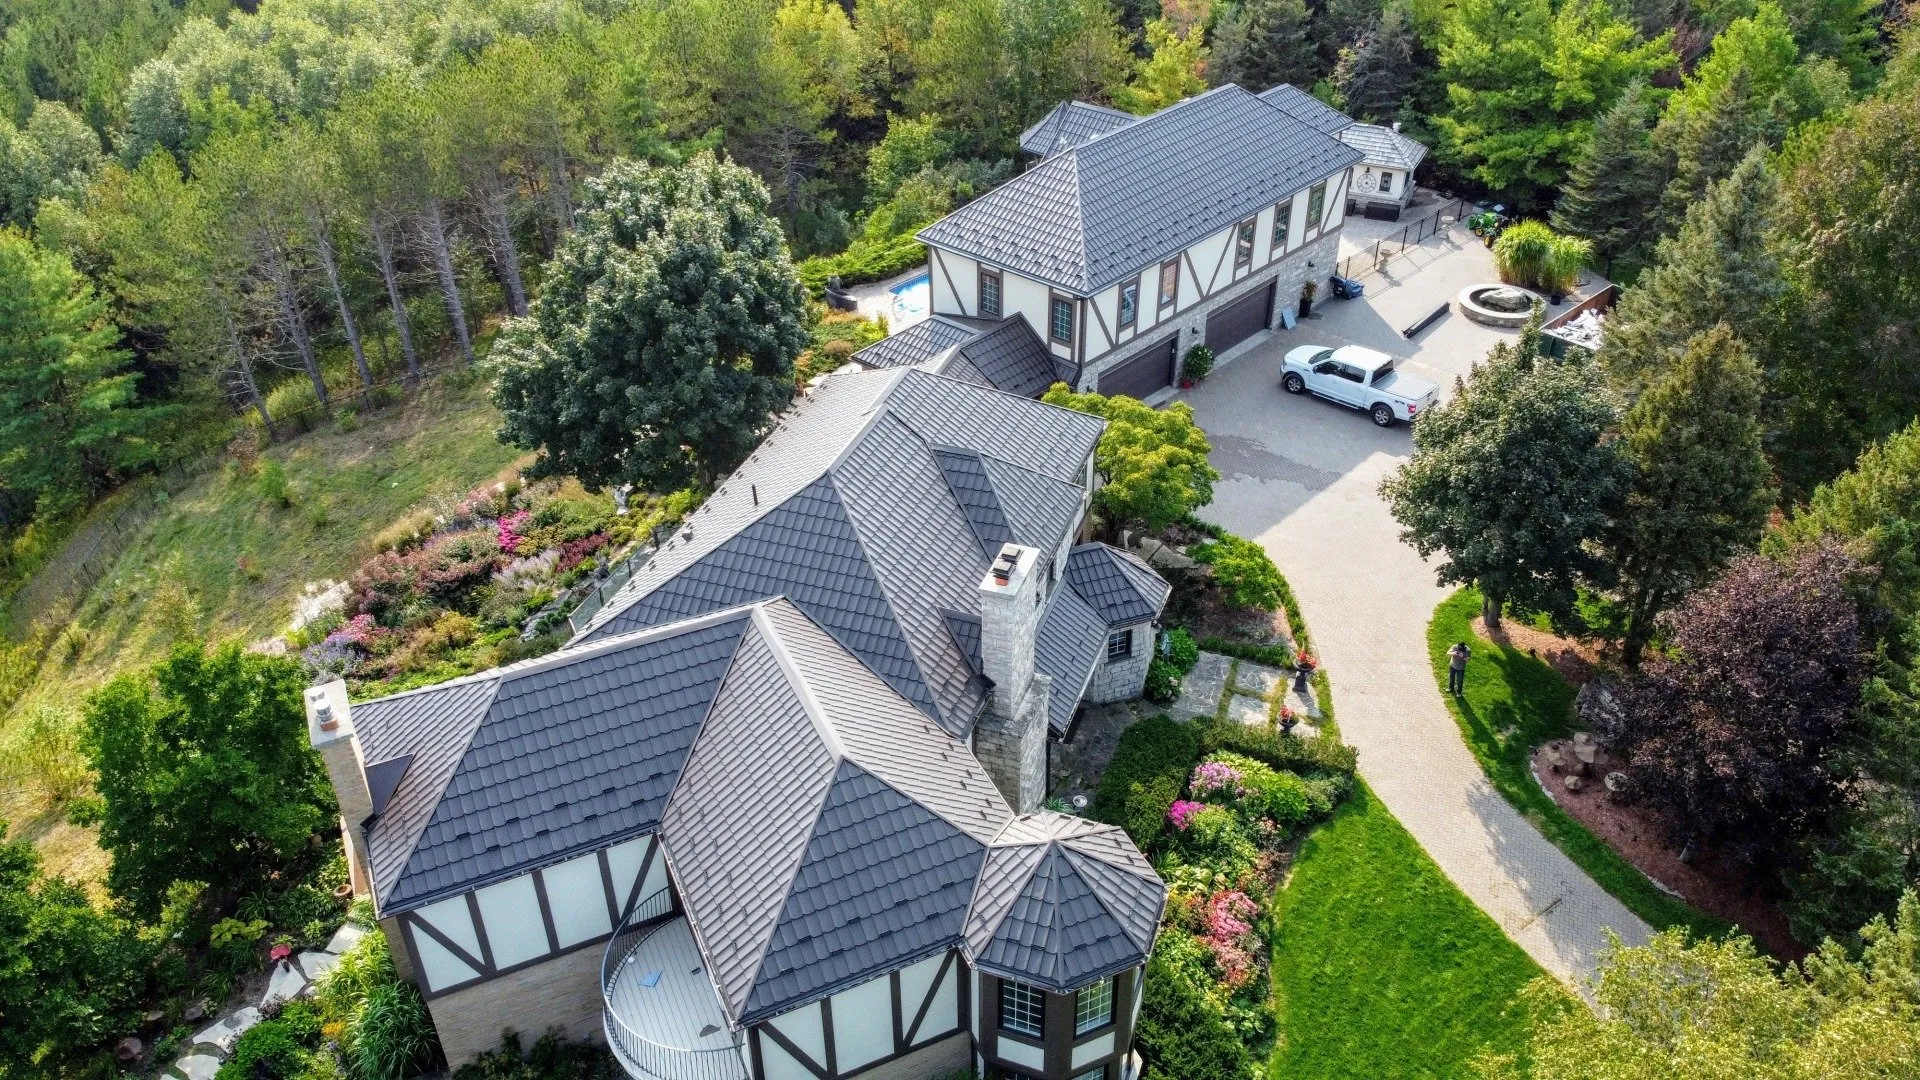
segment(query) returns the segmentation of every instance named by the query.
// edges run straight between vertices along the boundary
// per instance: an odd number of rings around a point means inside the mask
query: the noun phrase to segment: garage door
[[[1144,398],[1173,383],[1176,336],[1147,349],[1141,354],[1099,375],[1097,392],[1107,395],[1123,395],[1139,398]]]
[[[1265,287],[1222,308],[1208,317],[1206,328],[1206,344],[1217,354],[1222,353],[1267,327],[1274,297],[1275,283],[1269,282]]]

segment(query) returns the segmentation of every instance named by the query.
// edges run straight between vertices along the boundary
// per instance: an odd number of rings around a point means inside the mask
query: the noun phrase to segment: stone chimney
[[[336,679],[304,692],[310,744],[320,754],[340,806],[342,828],[351,883],[356,895],[366,895],[370,892],[366,860],[365,822],[373,815],[373,803],[360,744],[353,725],[345,682]]]
[[[1036,549],[1005,543],[978,587],[981,615],[981,650],[984,673],[992,685],[987,708],[975,731],[975,752],[996,785],[1018,814],[1037,811],[1045,799],[1047,718],[1051,689],[1051,677],[1035,672],[1035,647],[1039,624],[1044,614],[1040,554]]]

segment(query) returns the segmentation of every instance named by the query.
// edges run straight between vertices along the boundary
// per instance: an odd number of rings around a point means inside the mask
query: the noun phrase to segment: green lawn
[[[1267,1072],[1271,1080],[1376,1080],[1466,1076],[1466,1063],[1485,1046],[1501,1053],[1516,1053],[1528,1037],[1529,1017],[1515,995],[1543,971],[1455,886],[1362,783],[1346,806],[1306,840],[1277,906],[1278,929],[1273,954],[1275,1001],[1281,1039]]]
[[[1531,749],[1546,741],[1570,735],[1574,729],[1574,688],[1547,664],[1517,649],[1498,646],[1474,635],[1471,624],[1482,608],[1478,591],[1462,589],[1440,605],[1429,627],[1428,639],[1435,676],[1444,693],[1447,679],[1446,651],[1454,641],[1468,641],[1474,651],[1463,696],[1445,695],[1466,741],[1491,782],[1511,804],[1611,894],[1654,927],[1686,926],[1696,934],[1722,936],[1732,928],[1726,922],[1698,911],[1655,887],[1644,875],[1552,801],[1535,780],[1528,765]]]

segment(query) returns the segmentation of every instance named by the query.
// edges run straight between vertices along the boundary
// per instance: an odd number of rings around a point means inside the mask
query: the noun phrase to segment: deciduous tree
[[[1094,467],[1101,483],[1092,499],[1111,539],[1127,528],[1161,529],[1213,499],[1212,483],[1220,477],[1208,462],[1210,446],[1189,405],[1180,401],[1157,411],[1130,397],[1071,392],[1065,384],[1054,384],[1041,399],[1047,403],[1104,417],[1109,423],[1096,448]]]
[[[297,661],[244,652],[236,642],[214,647],[186,641],[155,667],[119,676],[91,696],[86,708],[81,747],[97,775],[97,798],[75,805],[76,820],[99,826],[100,843],[112,859],[107,886],[146,918],[157,915],[170,886],[181,881],[205,883],[219,894],[232,895],[305,847],[308,838],[325,824],[333,800],[317,757],[306,743],[302,694],[306,676]]]
[[[1791,837],[1804,832],[1836,796],[1829,759],[1846,733],[1868,665],[1851,590],[1863,567],[1832,542],[1798,548],[1782,562],[1756,554],[1737,559],[1718,580],[1696,592],[1666,616],[1670,652],[1649,661],[1641,675],[1621,683],[1607,736],[1626,757],[1635,792],[1660,816],[1674,842],[1716,842],[1738,857],[1765,865],[1784,855]]]
[[[703,154],[684,166],[660,169],[618,160],[588,186],[574,230],[548,265],[540,298],[528,318],[511,322],[495,348],[495,399],[505,415],[502,438],[541,453],[534,470],[542,475],[574,475],[592,487],[628,483],[659,492],[718,479],[746,457],[791,395],[793,362],[807,343],[805,299],[762,184],[744,169]]]
[[[1477,586],[1483,594],[1487,624],[1497,627],[1504,607],[1563,614],[1571,611],[1580,581],[1605,572],[1591,544],[1602,532],[1631,472],[1619,446],[1602,438],[1617,420],[1616,408],[1590,362],[1558,362],[1532,355],[1536,335],[1528,334],[1517,347],[1504,342],[1457,387],[1452,399],[1422,416],[1413,433],[1414,456],[1381,487],[1406,540],[1426,556],[1444,552],[1439,581]]]

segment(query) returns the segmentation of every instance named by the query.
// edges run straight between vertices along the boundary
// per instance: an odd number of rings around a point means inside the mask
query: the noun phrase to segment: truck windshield
[[[1333,354],[1334,350],[1330,348],[1320,350],[1309,359],[1309,365],[1316,365],[1330,358]]]

